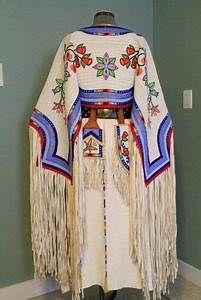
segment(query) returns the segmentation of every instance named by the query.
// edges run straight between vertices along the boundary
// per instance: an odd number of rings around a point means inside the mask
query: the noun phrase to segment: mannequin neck
[[[114,14],[108,11],[101,11],[97,13],[96,13],[94,17],[93,24],[90,26],[117,26],[115,20]]]

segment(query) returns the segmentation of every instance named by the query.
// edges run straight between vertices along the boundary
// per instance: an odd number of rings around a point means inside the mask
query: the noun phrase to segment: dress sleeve
[[[76,70],[76,62],[74,58],[74,46],[71,40],[71,36],[70,34],[62,40],[58,48],[46,80],[37,102],[32,113],[29,124],[30,134],[30,140],[33,144],[31,147],[31,155],[32,163],[45,169],[51,170],[53,173],[61,174],[71,180],[72,178],[72,171],[73,149],[72,141],[74,141],[78,133],[81,116],[80,104],[78,100],[79,89],[78,84]],[[40,140],[40,149],[35,146],[37,140]]]
[[[80,119],[79,109],[75,110],[78,92],[78,86],[75,65],[73,58],[73,44],[71,40],[71,33],[61,41],[54,58],[47,78],[30,118],[29,123],[30,159],[30,199],[31,221],[31,234],[34,268],[34,278],[44,278],[50,275],[54,275],[61,285],[62,292],[67,292],[69,289],[69,247],[68,243],[69,227],[69,218],[67,218],[67,213],[69,204],[68,197],[68,191],[71,184],[72,176],[72,139],[77,132],[77,124]]]
[[[176,244],[177,231],[176,214],[176,184],[173,137],[173,125],[172,120],[167,108],[159,80],[152,54],[148,44],[143,37],[139,37],[136,49],[136,56],[134,90],[134,102],[131,115],[134,128],[133,131],[137,147],[133,157],[134,164],[130,168],[133,179],[133,199],[130,211],[131,215],[131,251],[133,259],[139,263],[143,280],[142,287],[145,298],[150,299],[149,296],[150,289],[149,282],[152,282],[153,299],[160,299],[162,294],[167,288],[168,281],[174,281],[177,275],[178,266]],[[151,271],[151,275],[147,272],[148,256],[150,261]],[[147,242],[149,245],[149,251],[146,246]],[[167,266],[164,271],[163,265]],[[143,232],[148,232],[147,236]]]
[[[144,172],[145,183],[147,184],[151,181],[170,165],[170,142],[173,138],[172,131],[173,127],[172,123],[172,119],[168,111],[161,86],[159,78],[151,51],[149,45],[144,37],[139,37],[138,44],[138,53],[136,56],[136,64],[134,88],[134,94],[135,104],[132,111],[132,117],[135,129],[136,139],[138,143],[141,154]]]

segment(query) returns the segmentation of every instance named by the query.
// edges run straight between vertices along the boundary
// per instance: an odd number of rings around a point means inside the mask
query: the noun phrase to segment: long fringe
[[[94,189],[100,191],[102,191],[102,186],[103,178],[102,171],[104,167],[104,159],[99,157],[88,157],[90,158],[83,157],[84,165],[84,171],[83,169],[84,175],[84,184],[86,189]]]
[[[116,188],[120,194],[122,199],[126,205],[127,207],[129,204],[129,171],[124,168],[126,167],[123,166],[119,156],[118,147],[118,142],[116,134],[116,125],[114,125],[113,149],[112,151],[113,155],[112,160],[112,175]],[[131,132],[129,132],[129,137],[131,134]],[[129,124],[127,129],[129,130]]]
[[[67,222],[67,213],[68,199],[66,191],[67,191],[68,180],[59,174],[54,173],[43,168],[40,158],[41,152],[40,138],[36,130],[29,126],[30,150],[30,199],[31,221],[31,235],[34,266],[34,278],[37,279],[46,278],[48,274],[54,276],[56,280],[60,283],[63,292],[66,292],[70,290],[70,276],[69,272],[70,268],[69,253]],[[38,166],[36,166],[36,161],[38,162]]]
[[[68,222],[68,226],[70,233],[70,260],[71,278],[71,282],[72,300],[79,300],[84,298],[84,289],[82,283],[82,260],[84,253],[86,245],[85,243],[86,239],[86,214],[85,199],[83,171],[82,152],[82,146],[81,148],[82,138],[79,133],[78,139],[75,144],[74,150],[73,179],[73,184],[68,186],[69,209]]]
[[[41,151],[40,138],[37,132],[31,127],[29,128],[30,146],[30,180],[31,228],[32,245],[34,264],[34,278],[46,278],[48,274],[54,276],[59,283],[62,294],[68,291],[72,291],[72,300],[79,300],[84,298],[84,290],[82,286],[82,282],[81,265],[85,247],[85,236],[86,232],[85,219],[85,199],[82,169],[83,170],[80,141],[80,136],[75,144],[74,162],[73,171],[73,184],[63,176],[52,172],[42,167],[42,163],[40,159]]]
[[[131,190],[130,203],[130,243],[129,247],[130,255],[133,261],[138,263],[142,281],[142,289],[146,300],[150,300],[150,290],[153,290],[153,300],[161,299],[161,293],[169,292],[169,283],[174,281],[177,275],[178,267],[176,248],[176,238],[177,234],[176,219],[176,194],[175,165],[174,156],[173,133],[170,152],[171,158],[171,166],[161,174],[147,187],[145,187],[140,155],[138,150],[134,142],[132,144],[132,151],[134,158],[130,167],[130,186]],[[148,271],[149,263],[151,268],[150,273]]]
[[[75,147],[74,171],[73,186],[65,177],[43,169],[40,158],[41,150],[40,139],[36,131],[31,126],[29,130],[30,142],[30,194],[31,216],[31,233],[34,264],[34,278],[45,278],[49,273],[60,283],[62,294],[72,289],[72,300],[80,300],[80,290],[84,298],[82,283],[81,268],[82,259],[85,247],[85,205],[83,187],[83,176],[78,174],[83,174],[82,156],[78,149],[82,149],[79,137]],[[129,203],[130,239],[129,250],[132,260],[138,263],[142,282],[142,289],[146,300],[150,300],[150,290],[153,290],[153,300],[161,299],[161,294],[169,291],[168,285],[169,281],[173,282],[177,275],[178,266],[176,248],[176,237],[177,233],[176,220],[175,167],[173,147],[173,136],[172,134],[171,151],[171,165],[147,187],[145,187],[140,155],[134,141],[129,144],[134,159],[130,160],[130,192]],[[151,271],[149,274],[147,266],[151,263]],[[38,159],[38,166],[35,165]]]

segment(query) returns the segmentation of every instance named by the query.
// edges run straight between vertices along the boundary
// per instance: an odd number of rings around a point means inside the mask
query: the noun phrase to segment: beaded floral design
[[[58,102],[54,102],[54,106],[53,106],[52,110],[54,110],[58,113],[62,113],[62,115],[65,111],[65,100],[64,85],[67,80],[67,78],[63,79],[65,80],[61,79],[57,79],[55,80],[57,84],[55,88],[51,90],[53,91],[54,95],[58,93],[60,93],[60,98]]]
[[[74,72],[76,72],[76,69],[80,67],[81,65],[84,69],[87,66],[91,65],[92,63],[91,53],[86,53],[86,46],[82,43],[76,46],[75,50],[74,47],[73,43],[69,43],[67,46],[65,43],[64,50],[64,61],[68,68],[72,70]]]
[[[143,68],[142,68],[145,64],[145,51],[143,47],[135,48],[133,45],[129,44],[130,45],[126,47],[126,53],[121,54],[122,56],[119,60],[121,65],[126,67],[127,68],[131,67],[131,68],[135,70],[136,75],[138,76],[143,72]]]
[[[122,130],[122,126],[117,125],[116,129],[117,131],[118,147],[118,151],[120,160],[128,172],[129,169],[129,156],[128,133],[126,130]]]
[[[92,67],[97,70],[97,77],[103,76],[104,79],[107,80],[109,76],[114,77],[115,77],[115,70],[119,69],[118,68],[115,63],[117,58],[113,57],[111,59],[106,51],[103,57],[96,57],[97,61],[97,64],[96,64]]]
[[[65,118],[65,95],[64,88],[65,84],[70,76],[70,70],[71,70],[75,73],[77,68],[81,66],[84,68],[92,63],[91,53],[86,53],[86,47],[83,43],[76,46],[75,50],[72,42],[67,43],[69,44],[64,44],[64,53],[63,57],[64,65],[64,79],[58,78],[55,79],[56,83],[56,87],[52,90],[54,94],[60,93],[60,98],[58,102],[54,102],[54,106],[53,106],[52,110],[54,110],[58,113],[60,113],[64,114],[64,120]]]
[[[148,82],[147,66],[146,68],[146,65],[144,69],[145,71],[145,75],[143,76],[143,80],[148,90],[147,104],[148,108],[149,115],[148,120],[148,125],[150,129],[151,127],[151,119],[150,117],[156,116],[159,112],[160,114],[159,105],[157,104],[155,105],[153,101],[153,97],[158,97],[159,92],[155,89],[155,83],[154,81],[150,82]]]

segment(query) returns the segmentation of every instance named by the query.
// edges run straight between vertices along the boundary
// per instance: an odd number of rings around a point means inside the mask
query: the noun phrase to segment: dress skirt
[[[119,172],[119,167],[115,168],[115,161],[121,164],[121,160],[119,156],[119,151],[117,137],[118,128],[123,128],[123,132],[127,139],[125,140],[132,140],[130,128],[130,119],[125,119],[125,124],[119,125],[116,119],[109,119],[97,118],[97,122],[101,130],[102,143],[98,144],[100,149],[95,149],[97,156],[87,156],[87,154],[92,153],[94,149],[88,146],[92,146],[89,133],[88,139],[84,137],[83,128],[89,118],[82,118],[82,127],[79,136],[82,140],[83,154],[83,161],[87,168],[90,164],[90,168],[84,175],[86,181],[88,176],[92,176],[92,180],[99,179],[103,174],[103,182],[98,188],[94,188],[93,184],[85,185],[84,190],[85,203],[86,225],[86,245],[84,254],[82,260],[82,282],[84,288],[94,285],[101,285],[105,292],[120,289],[126,287],[141,289],[141,279],[138,265],[132,261],[129,252],[129,209],[125,202],[122,195],[119,191],[118,181],[115,182],[113,174]],[[101,168],[89,163],[94,160],[102,160]],[[122,168],[126,167],[122,163]],[[125,132],[126,130],[128,135],[126,136]],[[120,187],[122,182],[119,182]]]

